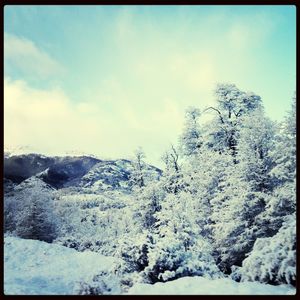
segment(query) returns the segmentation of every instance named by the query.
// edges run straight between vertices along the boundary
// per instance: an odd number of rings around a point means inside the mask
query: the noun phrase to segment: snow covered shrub
[[[119,241],[119,246],[118,255],[122,260],[123,264],[119,268],[119,272],[124,273],[141,272],[148,264],[148,249],[150,240],[148,235],[146,231],[141,232],[143,233],[138,234],[134,237],[126,236]]]
[[[240,271],[241,267],[234,265],[231,267],[231,271],[230,278],[234,280],[235,281],[240,282],[241,280],[241,275]]]
[[[95,207],[89,204],[95,203],[95,198],[98,198],[98,204],[111,201],[117,202],[117,198],[112,200],[103,196],[95,195],[78,194],[66,196],[58,195],[58,198],[56,202],[56,210],[60,220],[60,226],[59,235],[55,242],[68,247],[81,251],[89,250],[100,253],[104,255],[113,255],[116,250],[116,241],[127,231],[130,226],[128,208],[114,208],[106,206],[99,206]],[[120,203],[124,200],[120,199]]]
[[[243,262],[242,267],[239,271],[242,281],[259,281],[263,283],[270,283],[275,284],[286,283],[295,285],[296,275],[296,221],[295,216],[292,215],[287,217],[277,234],[272,237],[264,238],[258,238],[255,243],[252,251],[249,255]]]
[[[143,272],[143,276],[147,282],[154,283],[158,281],[165,281],[185,276],[201,275],[199,276],[212,275],[220,273],[211,254],[211,250],[209,245],[201,235],[201,229],[197,222],[202,216],[198,208],[198,204],[199,200],[189,193],[181,191],[177,194],[168,194],[165,199],[160,201],[161,206],[161,210],[155,213],[156,222],[151,229],[147,250],[148,264]]]
[[[120,294],[121,292],[120,282],[116,275],[113,274],[106,271],[102,271],[102,272],[85,281],[76,282],[78,283],[74,286],[73,292],[74,290],[74,294],[81,295],[103,295],[116,294]]]
[[[207,242],[201,239],[197,240],[194,245],[188,246],[185,245],[181,239],[171,238],[158,238],[153,245],[151,250],[149,253],[149,264],[144,270],[143,275],[149,282],[154,283],[160,281],[162,282],[186,276],[202,276],[212,278],[221,277],[221,274],[217,267],[213,258],[210,253],[211,250]]]
[[[285,183],[285,184],[274,189],[273,193],[266,198],[266,205],[265,209],[257,218],[257,225],[258,223],[260,237],[268,237],[272,236],[278,232],[282,225],[287,215],[293,214],[296,210],[296,178],[294,181]]]

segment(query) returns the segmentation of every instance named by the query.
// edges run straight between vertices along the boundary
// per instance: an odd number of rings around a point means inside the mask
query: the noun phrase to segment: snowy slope
[[[294,295],[296,291],[293,287],[287,285],[275,286],[253,282],[245,282],[239,283],[227,278],[215,279],[213,280],[202,277],[185,277],[164,283],[157,283],[153,285],[147,284],[135,284],[128,292],[129,294],[142,295],[214,295]]]
[[[130,191],[131,187],[129,180],[132,172],[134,168],[132,161],[124,159],[118,159],[120,160],[108,161],[102,161],[96,164],[91,168],[89,172],[84,175],[81,179],[79,186],[83,187],[85,191],[95,192],[99,192],[112,190],[116,190],[126,192]],[[158,180],[162,172],[154,166],[146,165],[145,180],[146,183],[154,180]]]
[[[65,295],[76,294],[76,290],[80,281],[90,282],[94,275],[98,274],[102,271],[110,271],[115,261],[114,258],[100,255],[94,252],[78,252],[72,249],[57,245],[34,240],[26,240],[14,237],[5,237],[4,244],[4,293],[7,295]],[[184,277],[176,280],[164,283],[157,283],[153,285],[147,284],[137,284],[128,290],[128,294],[171,295],[190,295],[194,294],[203,295],[235,295],[239,294],[248,295],[291,295],[295,294],[295,289],[287,285],[275,286],[253,282],[248,282],[238,283],[228,278],[216,279],[213,280],[201,277]],[[112,284],[111,294],[120,294],[121,290],[117,280],[115,280],[116,284],[110,280]]]
[[[14,237],[5,237],[4,244],[4,293],[7,295],[52,295],[74,294],[74,289],[78,284],[79,281],[90,281],[93,276],[110,269],[114,263],[115,259],[111,257],[106,257],[90,251],[82,252],[78,252],[72,249],[57,245],[34,240],[26,240]],[[116,288],[115,293],[121,292]]]

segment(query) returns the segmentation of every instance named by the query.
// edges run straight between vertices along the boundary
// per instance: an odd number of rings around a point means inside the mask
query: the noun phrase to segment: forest
[[[89,280],[78,281],[73,293],[84,294],[126,293],[137,284],[152,284],[171,281],[184,277],[201,277],[213,280],[228,278],[236,282],[257,282],[274,286],[287,285],[295,287],[296,283],[296,96],[285,100],[292,102],[282,122],[274,122],[266,115],[261,97],[252,92],[241,91],[235,84],[217,84],[214,92],[215,98],[214,105],[205,108],[189,107],[185,113],[185,122],[178,140],[161,156],[165,167],[159,173],[147,164],[147,156],[142,147],[136,150],[132,161],[115,163],[107,174],[96,165],[80,179],[80,184],[57,188],[44,180],[47,169],[30,177],[19,183],[10,181],[5,187],[4,202],[4,222],[5,240],[14,237],[41,241],[73,249],[79,252],[93,252],[115,259],[110,270],[93,275]],[[113,178],[109,181],[97,181],[97,176],[110,176],[115,171],[129,173],[128,178],[116,186]]]

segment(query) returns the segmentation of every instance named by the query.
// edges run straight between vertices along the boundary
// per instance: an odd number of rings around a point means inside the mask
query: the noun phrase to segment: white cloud
[[[7,72],[17,69],[16,70],[28,76],[34,76],[40,79],[44,79],[53,76],[57,76],[63,74],[65,71],[63,67],[54,59],[51,57],[44,51],[38,47],[35,43],[28,39],[11,34],[5,33],[4,36],[4,48],[5,68]]]
[[[30,145],[39,151],[51,153],[59,152],[63,152],[67,150],[74,150],[78,146],[84,147],[89,135],[94,132],[93,123],[96,120],[87,118],[84,112],[93,110],[85,103],[73,106],[68,98],[63,91],[58,89],[46,90],[40,90],[31,88],[23,81],[17,81],[5,80],[4,85],[4,115],[5,143],[9,145],[19,144]],[[98,124],[102,123],[100,118]]]
[[[114,112],[109,114],[96,102],[88,101],[75,103],[60,89],[38,89],[30,87],[25,81],[20,80],[16,81],[6,78],[4,82],[4,144],[9,147],[28,146],[34,151],[50,155],[62,155],[68,152],[76,151],[98,155],[103,158],[131,157],[135,149],[140,145],[144,147],[149,162],[159,165],[159,160],[162,150],[170,143],[170,133],[175,136],[180,123],[180,112],[176,104],[169,99],[164,99],[162,108],[139,116],[125,100],[119,107],[114,107]]]
[[[159,165],[159,157],[170,143],[176,143],[182,128],[185,109],[193,104],[201,109],[214,104],[213,90],[217,82],[232,82],[242,89],[250,89],[256,92],[255,80],[259,82],[266,80],[256,70],[263,70],[261,63],[257,61],[259,49],[272,32],[277,20],[264,20],[263,15],[245,17],[244,14],[231,19],[232,15],[223,10],[221,14],[210,14],[199,20],[195,14],[192,19],[189,12],[183,12],[175,30],[165,22],[155,22],[152,16],[145,19],[137,18],[133,10],[123,8],[115,21],[106,26],[109,30],[107,45],[95,35],[92,40],[85,39],[72,53],[78,64],[67,65],[71,76],[67,78],[65,87],[70,89],[65,92],[59,89],[34,89],[24,81],[5,80],[5,143],[10,144],[34,145],[38,152],[54,154],[75,150],[93,153],[102,157],[129,157],[137,146],[143,146],[150,162]],[[62,73],[62,66],[31,41],[11,35],[5,34],[5,66],[17,68],[26,75],[18,77],[28,80],[31,74],[42,79]],[[108,53],[100,48],[104,44],[113,51]],[[79,22],[77,26],[82,26],[82,33],[88,28]],[[87,37],[92,36],[92,31],[90,27]],[[74,98],[83,100],[75,103]],[[64,86],[64,82],[60,81],[60,86]],[[68,97],[73,92],[73,98]],[[204,119],[210,118],[205,114]]]

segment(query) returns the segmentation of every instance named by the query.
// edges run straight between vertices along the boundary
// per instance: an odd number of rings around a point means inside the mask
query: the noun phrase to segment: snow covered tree
[[[133,206],[134,218],[139,224],[137,224],[140,228],[149,230],[155,222],[155,218],[154,214],[160,210],[160,204],[163,198],[165,193],[161,187],[161,182],[154,182],[149,184],[145,187],[141,188],[134,196],[134,202],[135,202]]]
[[[276,181],[276,185],[281,185],[287,182],[293,182],[295,178],[296,170],[296,99],[294,99],[292,103],[291,109],[286,116],[284,121],[280,125],[279,131],[276,137],[276,143],[274,151],[272,153],[272,157],[275,163],[275,166],[270,173]]]
[[[281,226],[282,223],[285,216],[289,215],[295,212],[296,208],[296,100],[295,98],[292,104],[292,108],[288,113],[284,120],[280,125],[278,132],[276,135],[275,143],[273,149],[270,153],[270,158],[272,159],[273,165],[271,170],[269,170],[269,175],[273,182],[272,195],[271,193],[266,204],[266,209],[260,216],[260,221],[261,225],[264,229],[264,236],[271,236],[275,234]]]
[[[148,265],[143,271],[142,276],[149,282],[153,283],[159,281],[165,281],[178,278],[184,276],[191,276],[195,275],[202,276],[206,276],[212,278],[221,276],[219,271],[211,254],[212,250],[209,244],[200,234],[200,228],[195,221],[195,203],[190,193],[181,192],[178,194],[168,194],[162,202],[162,209],[155,214],[157,219],[155,226],[155,230],[152,236],[152,242],[148,247]]]
[[[200,127],[198,122],[200,115],[200,110],[197,108],[193,107],[189,107],[186,111],[185,119],[185,123],[182,135],[180,137],[180,143],[183,155],[188,156],[195,154],[198,151],[202,144],[202,138]]]
[[[145,173],[145,162],[144,160],[146,156],[142,148],[140,146],[135,152],[135,157],[133,161],[133,169],[132,173],[130,177],[130,181],[132,182],[133,186],[141,188],[145,186],[145,177],[144,179]]]
[[[4,232],[14,232],[16,228],[16,215],[18,212],[18,204],[16,200],[14,195],[5,195],[4,200]]]
[[[151,238],[149,232],[145,230],[140,231],[133,229],[133,231],[127,234],[120,238],[118,242],[118,250],[117,257],[121,258],[119,267],[118,271],[121,275],[126,277],[130,280],[132,274],[143,271],[148,264],[148,251],[149,243],[151,243]]]
[[[122,259],[122,263],[120,264],[118,272],[124,277],[125,285],[132,285],[132,281],[135,280],[135,276],[137,272],[142,272],[148,265],[149,261],[148,254],[148,250],[153,240],[152,238],[152,234],[154,230],[157,219],[155,214],[161,209],[161,202],[165,195],[165,190],[163,189],[160,181],[153,181],[142,187],[136,187],[132,195],[132,199],[129,204],[131,220],[131,227],[129,232],[125,233],[123,237],[119,239],[117,249],[117,256]]]
[[[213,151],[207,145],[203,145],[198,153],[185,162],[182,168],[184,187],[183,191],[184,191],[190,194],[195,204],[195,210],[194,212],[197,216],[195,220],[201,231],[201,235],[207,238],[211,238],[212,210],[213,208],[212,201],[219,191],[219,187],[225,172],[227,165],[231,163],[232,160],[230,156],[222,155],[217,152]],[[213,209],[217,210],[216,205]]]
[[[269,173],[273,165],[272,161],[270,157],[270,152],[274,146],[274,124],[265,115],[263,109],[260,107],[243,117],[242,127],[240,131],[240,135],[239,142],[237,146],[238,152],[237,157],[239,164],[240,175],[241,179],[249,185],[249,195],[252,200],[251,203],[251,210],[249,206],[247,230],[253,235],[252,240],[254,241],[256,238],[264,235],[263,231],[264,229],[258,217],[265,209],[273,184],[272,179]]]
[[[295,215],[290,215],[286,217],[285,216],[283,225],[280,229],[277,234],[272,237],[260,238],[257,239],[252,250],[249,255],[243,262],[242,266],[237,272],[241,278],[242,281],[258,281],[264,283],[279,284],[284,283],[296,285],[296,220]]]
[[[269,154],[274,144],[274,126],[272,122],[265,117],[263,110],[260,108],[253,111],[243,118],[242,129],[241,127],[239,142],[237,147],[238,151],[238,159],[241,166],[242,176],[244,180],[249,182],[252,190],[256,192],[264,192],[269,191],[272,187],[272,183],[269,174],[268,174],[272,166],[272,162]]]
[[[212,210],[210,227],[212,232],[211,237],[214,248],[214,255],[221,270],[226,273],[230,273],[230,267],[235,264],[240,265],[246,254],[251,248],[252,236],[249,234],[248,227],[252,218],[252,214],[255,214],[255,209],[258,200],[252,194],[248,183],[240,178],[239,166],[233,163],[230,152],[226,156],[222,155],[223,159],[227,159],[222,163],[225,167],[219,177],[219,180],[214,197],[210,200]]]
[[[219,155],[218,168],[218,172],[212,176],[216,178],[218,183],[214,185],[213,196],[210,201],[211,207],[211,219],[210,226],[212,235],[211,236],[215,249],[215,256],[220,269],[227,273],[231,273],[231,266],[236,265],[240,265],[245,257],[246,253],[250,251],[255,241],[257,229],[256,218],[264,209],[270,181],[268,175],[270,164],[268,153],[272,145],[273,130],[272,123],[265,118],[260,107],[239,118],[239,137],[236,141],[235,153],[234,160],[232,160],[232,149],[225,150]]]
[[[126,235],[129,231],[133,231],[132,209],[128,205],[131,199],[130,195],[121,193],[87,194],[83,193],[65,194],[65,190],[58,190],[55,194],[55,212],[59,219],[58,235],[54,242],[80,251],[84,251],[88,250],[97,252],[106,255],[111,256],[115,254],[117,246],[116,242]]]
[[[177,193],[184,188],[184,184],[182,171],[181,166],[179,163],[179,153],[173,145],[171,145],[171,149],[165,152],[163,156],[162,155],[162,159],[165,164],[165,169],[163,173],[163,176],[160,178],[161,184],[164,190],[168,193]]]
[[[217,99],[217,103],[216,107],[208,107],[202,112],[210,111],[214,112],[216,116],[209,126],[209,139],[208,143],[210,147],[220,152],[224,151],[225,149],[229,149],[233,157],[235,157],[237,153],[237,146],[241,121],[241,117],[261,106],[261,98],[253,93],[248,93],[240,91],[234,84],[218,84],[215,93]]]
[[[56,236],[56,225],[53,219],[53,207],[52,203],[53,199],[50,194],[37,193],[30,195],[29,201],[25,202],[21,213],[19,213],[16,226],[16,234],[22,238],[33,239],[49,242],[51,243]]]
[[[20,237],[30,239],[35,239],[50,242],[56,237],[57,219],[54,210],[52,190],[49,186],[39,179],[33,177],[24,181],[15,188],[17,192],[13,200],[15,202],[14,209],[15,207],[14,216],[15,228],[14,233]]]
[[[173,171],[178,172],[180,169],[179,162],[179,154],[177,150],[175,149],[174,145],[171,144],[171,148],[168,152],[167,150],[162,157],[163,162],[165,163],[165,167],[166,171],[175,170]]]

